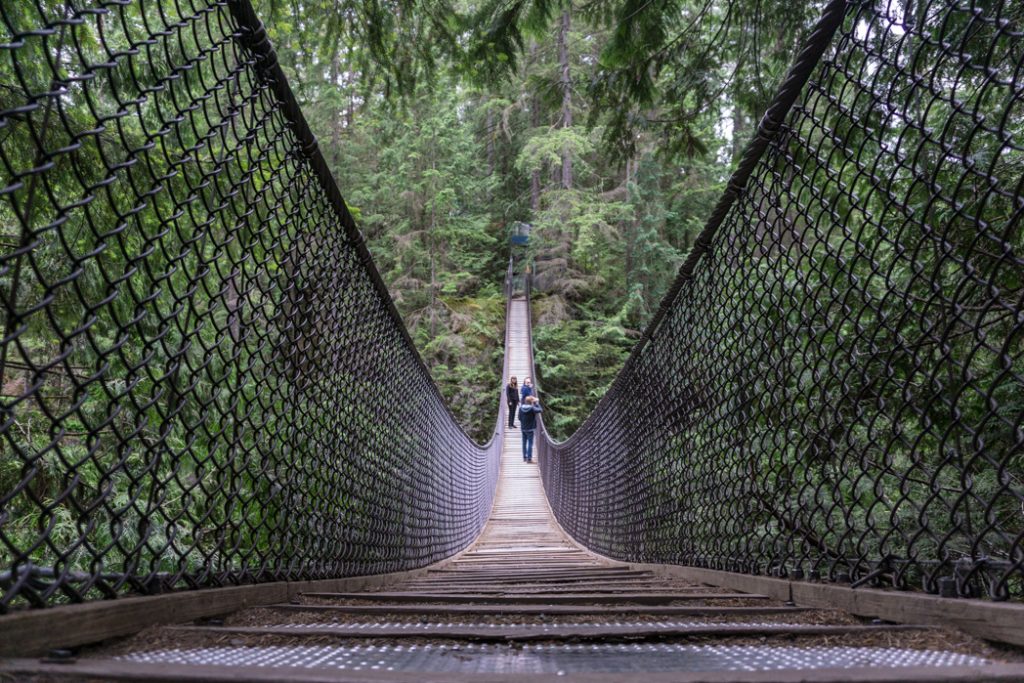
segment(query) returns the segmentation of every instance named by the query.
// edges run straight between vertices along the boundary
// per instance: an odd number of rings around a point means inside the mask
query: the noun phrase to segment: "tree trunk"
[[[531,211],[534,215],[539,211],[539,200],[541,192],[541,169],[534,169],[531,173],[531,199],[530,203]],[[530,121],[531,127],[535,130],[540,127],[541,123],[540,112],[540,100],[534,93],[530,100]],[[530,60],[531,64],[535,62],[538,48],[536,42],[531,42],[530,49]]]
[[[627,221],[625,253],[625,289],[628,296],[633,281],[634,261],[634,256],[639,217],[638,216],[639,207],[634,205],[632,217]],[[625,169],[625,182],[627,197],[627,202],[632,203],[631,177],[634,170],[634,163],[631,158],[627,158]]]
[[[340,56],[340,50],[336,47],[331,59],[329,74],[330,88],[337,89],[341,87],[339,82],[341,73]],[[340,123],[337,116],[332,116],[331,123],[331,140],[332,144],[336,150],[340,140]]]
[[[563,12],[561,17],[558,36],[559,86],[562,92],[561,118],[561,127],[565,130],[573,126],[571,94],[572,89],[569,60],[568,39],[571,22],[570,10],[568,6]],[[563,148],[560,183],[562,188],[571,189],[573,185],[572,157],[568,148]]]
[[[748,120],[740,105],[735,103],[734,97],[732,116],[732,158],[734,163],[738,162],[747,142],[748,132]]]
[[[495,173],[495,150],[494,119],[493,110],[489,105],[489,98],[485,98],[483,106],[487,107],[485,121],[487,174],[489,178]]]
[[[428,229],[428,244],[430,271],[430,302],[429,306],[430,324],[430,340],[436,339],[436,293],[437,289],[435,259],[434,231],[436,223],[436,189],[432,178],[429,188],[431,205]],[[432,136],[431,153],[431,170],[436,172],[436,161],[435,152],[437,147],[436,136]]]

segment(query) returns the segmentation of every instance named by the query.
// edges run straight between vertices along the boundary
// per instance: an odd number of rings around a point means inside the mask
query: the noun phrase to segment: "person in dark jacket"
[[[530,377],[524,378],[524,383],[520,391],[521,397],[520,402],[525,402],[526,397],[533,395],[534,391],[532,385]]]
[[[531,395],[524,398],[519,410],[520,416],[520,427],[522,434],[523,461],[528,463],[532,463],[532,449],[537,416],[542,410],[538,398]]]
[[[517,384],[517,378],[513,375],[505,388],[508,411],[508,424],[509,428],[515,428],[514,420],[518,410],[520,398],[519,393],[519,388]]]

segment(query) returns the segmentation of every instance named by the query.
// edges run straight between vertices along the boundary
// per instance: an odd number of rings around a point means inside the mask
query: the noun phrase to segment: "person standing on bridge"
[[[515,416],[518,411],[520,398],[519,393],[519,388],[517,384],[517,378],[513,375],[506,387],[506,396],[508,411],[508,425],[510,429],[515,427]]]
[[[524,382],[522,387],[520,391],[521,395],[521,402],[525,403],[525,399],[529,396],[533,395],[534,391],[532,385],[530,377],[524,377]]]
[[[534,436],[536,425],[537,414],[543,411],[536,396],[529,395],[524,398],[519,410],[520,414],[520,427],[522,434],[523,461],[528,463],[532,463],[532,449]]]

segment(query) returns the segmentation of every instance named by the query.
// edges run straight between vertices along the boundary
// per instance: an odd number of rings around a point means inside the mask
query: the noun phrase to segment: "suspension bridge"
[[[4,229],[0,265],[2,421],[0,431],[0,672],[17,680],[555,680],[792,681],[1021,680],[1024,639],[1024,235],[1024,18],[1013,3],[922,5],[911,22],[911,6],[829,1],[767,110],[678,278],[615,381],[578,433],[558,444],[539,426],[536,463],[524,463],[495,382],[496,422],[491,441],[478,445],[456,424],[408,335],[249,1],[174,3],[135,1],[91,7],[26,2],[0,10],[0,217]],[[514,263],[506,279],[505,377],[534,375],[529,281],[517,291]]]

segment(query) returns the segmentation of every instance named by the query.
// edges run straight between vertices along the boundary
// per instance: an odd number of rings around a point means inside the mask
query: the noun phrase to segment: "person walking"
[[[520,416],[520,427],[522,434],[522,440],[523,460],[528,463],[532,463],[532,449],[534,436],[536,425],[537,414],[543,411],[536,396],[529,395],[525,397],[519,410]]]
[[[512,376],[505,388],[508,412],[508,425],[510,429],[515,427],[515,417],[518,410],[520,400],[519,389],[516,376]]]
[[[530,377],[524,377],[524,382],[520,392],[521,395],[520,402],[525,402],[526,397],[533,395],[534,392]]]

